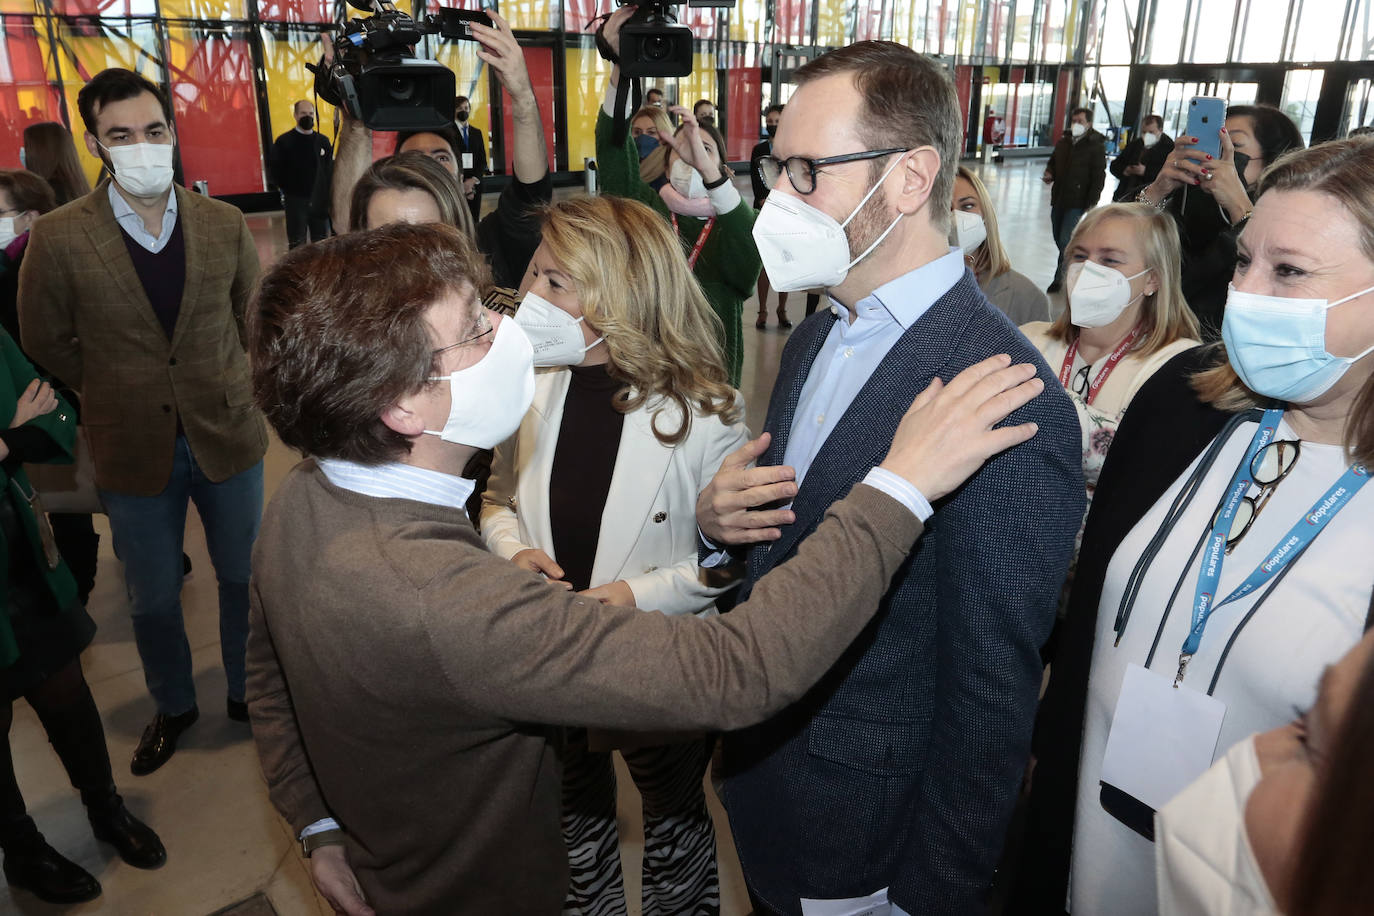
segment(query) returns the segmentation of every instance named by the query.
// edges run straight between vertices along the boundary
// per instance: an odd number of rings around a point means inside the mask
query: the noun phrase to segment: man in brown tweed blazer
[[[48,214],[35,224],[19,282],[20,327],[27,352],[80,394],[96,476],[131,596],[134,629],[148,687],[158,708],[131,762],[134,775],[150,773],[173,755],[178,736],[198,718],[190,649],[181,617],[182,545],[188,501],[196,502],[219,585],[221,652],[227,680],[228,716],[245,722],[244,667],[251,549],[260,523],[266,430],[252,404],[244,332],[244,308],[259,269],[254,242],[238,210],[172,184],[174,137],[167,100],[156,85],[128,70],[108,69],[93,77],[77,97],[88,149],[114,174],[90,194]]]

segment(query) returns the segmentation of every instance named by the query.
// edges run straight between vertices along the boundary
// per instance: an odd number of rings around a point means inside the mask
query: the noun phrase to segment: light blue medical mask
[[[1373,346],[1353,357],[1335,357],[1325,349],[1326,311],[1373,291],[1371,287],[1333,302],[1322,299],[1288,298],[1241,292],[1230,285],[1228,289],[1222,332],[1230,363],[1246,386],[1257,393],[1276,400],[1295,403],[1311,402],[1334,386],[1354,362],[1374,351]]]

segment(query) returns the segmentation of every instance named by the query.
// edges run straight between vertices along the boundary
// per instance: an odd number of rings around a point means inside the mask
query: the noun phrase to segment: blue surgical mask
[[[1326,311],[1374,290],[1370,287],[1333,302],[1322,299],[1288,298],[1240,292],[1232,284],[1229,288],[1223,320],[1222,334],[1230,363],[1246,386],[1256,393],[1284,402],[1306,403],[1322,395],[1338,382],[1353,363],[1374,351],[1372,346],[1354,357],[1335,357],[1325,349]]]
[[[645,159],[658,148],[659,142],[657,138],[648,134],[642,134],[634,138],[635,143],[638,149],[638,154],[641,162]]]

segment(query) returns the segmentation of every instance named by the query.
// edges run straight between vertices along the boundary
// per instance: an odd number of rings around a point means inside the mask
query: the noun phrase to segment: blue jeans
[[[1067,208],[1051,207],[1052,234],[1060,254],[1055,276],[1056,282],[1062,278],[1064,269],[1063,254],[1068,245],[1074,231],[1086,211],[1082,208]]]
[[[259,529],[263,499],[263,462],[216,484],[203,475],[184,437],[177,437],[172,474],[163,492],[154,496],[138,496],[101,489],[100,494],[108,514],[117,556],[122,560],[130,596],[134,633],[148,688],[161,714],[180,715],[196,704],[190,647],[185,633],[180,595],[184,576],[182,553],[188,500],[193,500],[204,525],[209,554],[218,580],[221,652],[230,699],[242,701],[245,694],[245,647],[248,630],[249,586],[252,547]]]

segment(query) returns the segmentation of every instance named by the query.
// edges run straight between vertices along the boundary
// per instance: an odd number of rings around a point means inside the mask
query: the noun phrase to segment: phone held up
[[[1198,142],[1193,146],[1198,152],[1208,154],[1214,159],[1219,159],[1221,155],[1219,131],[1224,127],[1227,105],[1226,99],[1199,96],[1191,99],[1189,105],[1189,115],[1186,128],[1188,137],[1196,137]],[[1195,160],[1201,164],[1202,160]]]

